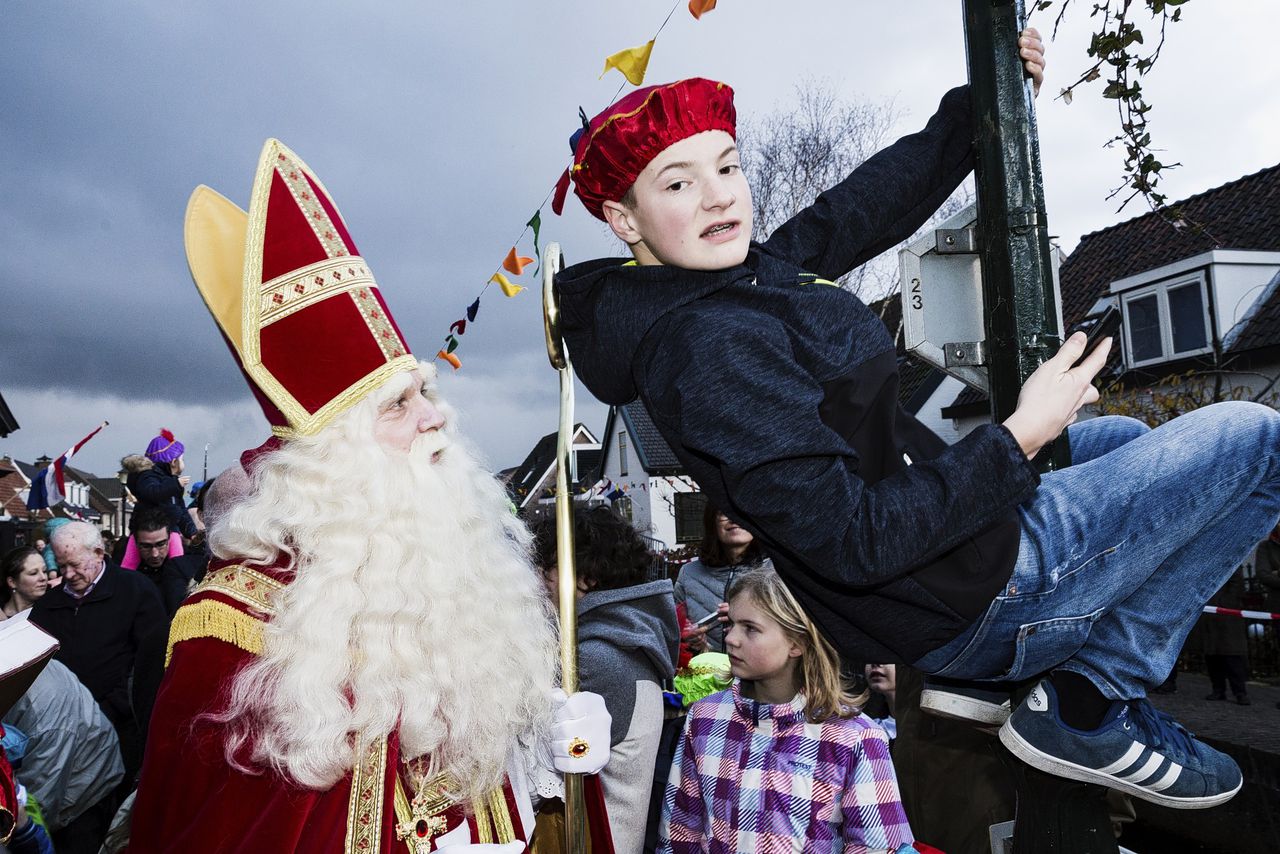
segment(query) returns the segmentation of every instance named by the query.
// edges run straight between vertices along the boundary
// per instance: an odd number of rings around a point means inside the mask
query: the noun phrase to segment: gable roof
[[[648,476],[675,476],[687,474],[684,468],[639,400],[618,406],[610,406],[606,420],[600,458],[601,473],[610,448],[618,431],[615,425],[620,415],[627,433],[632,437],[632,446],[639,466]]]
[[[503,470],[508,493],[514,502],[522,507],[543,490],[537,488],[543,483],[556,464],[556,455],[558,431],[547,434],[540,438],[523,462],[516,468]],[[590,455],[600,453],[597,449],[575,451],[578,457],[578,482],[569,486],[595,483],[593,468],[598,470],[598,458]],[[585,435],[593,445],[597,441],[592,433],[581,423],[576,423],[573,436]]]
[[[1080,321],[1094,302],[1108,294],[1109,283],[1214,249],[1280,251],[1280,163],[1172,204],[1191,222],[1204,228],[1175,228],[1154,211],[1085,235],[1060,269],[1064,321],[1069,328]]]

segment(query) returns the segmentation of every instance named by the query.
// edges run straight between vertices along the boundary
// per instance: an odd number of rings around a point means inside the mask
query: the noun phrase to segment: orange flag
[[[518,255],[514,246],[509,252],[502,264],[503,268],[514,275],[522,275],[525,266],[533,263],[534,259],[529,257]]]
[[[436,359],[441,359],[446,361],[452,366],[455,371],[461,367],[461,362],[459,358],[455,353],[447,352],[442,348],[436,355]]]
[[[716,7],[716,0],[689,0],[688,7],[690,12],[695,19],[699,19],[704,14],[712,10]]]
[[[621,72],[632,85],[638,86],[642,84],[647,67],[654,44],[654,39],[641,46],[625,49],[609,56],[605,61],[605,66],[600,76],[603,77],[611,68],[615,68]]]
[[[495,272],[489,281],[497,283],[506,297],[513,297],[526,288],[513,284],[506,276],[499,272]]]

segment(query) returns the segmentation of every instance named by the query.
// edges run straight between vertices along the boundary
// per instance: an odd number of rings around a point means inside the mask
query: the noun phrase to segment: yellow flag
[[[513,297],[526,288],[513,284],[505,275],[500,272],[495,272],[489,281],[497,283],[506,297]]]
[[[436,359],[441,359],[448,362],[452,366],[455,371],[461,368],[461,362],[459,358],[455,353],[447,352],[442,348],[436,355]]]
[[[654,39],[641,46],[625,49],[607,57],[605,61],[605,66],[600,77],[607,73],[610,68],[615,68],[621,72],[632,85],[640,86],[643,82],[652,49],[654,45]]]

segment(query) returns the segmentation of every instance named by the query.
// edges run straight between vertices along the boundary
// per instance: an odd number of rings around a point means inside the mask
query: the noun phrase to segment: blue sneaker
[[[1242,786],[1242,773],[1233,759],[1194,738],[1186,729],[1144,699],[1114,703],[1098,729],[1088,732],[1072,729],[1061,721],[1055,689],[1044,679],[1021,703],[998,733],[1003,744],[1022,761],[1048,774],[1116,789],[1161,806],[1180,809],[1201,809],[1223,804],[1236,794]]]

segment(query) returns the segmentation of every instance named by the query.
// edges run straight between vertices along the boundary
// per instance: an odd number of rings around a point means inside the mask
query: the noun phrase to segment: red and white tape
[[[1280,620],[1280,614],[1276,613],[1237,609],[1214,606],[1203,606],[1203,613],[1224,615],[1256,620],[1267,620],[1271,621]]]

